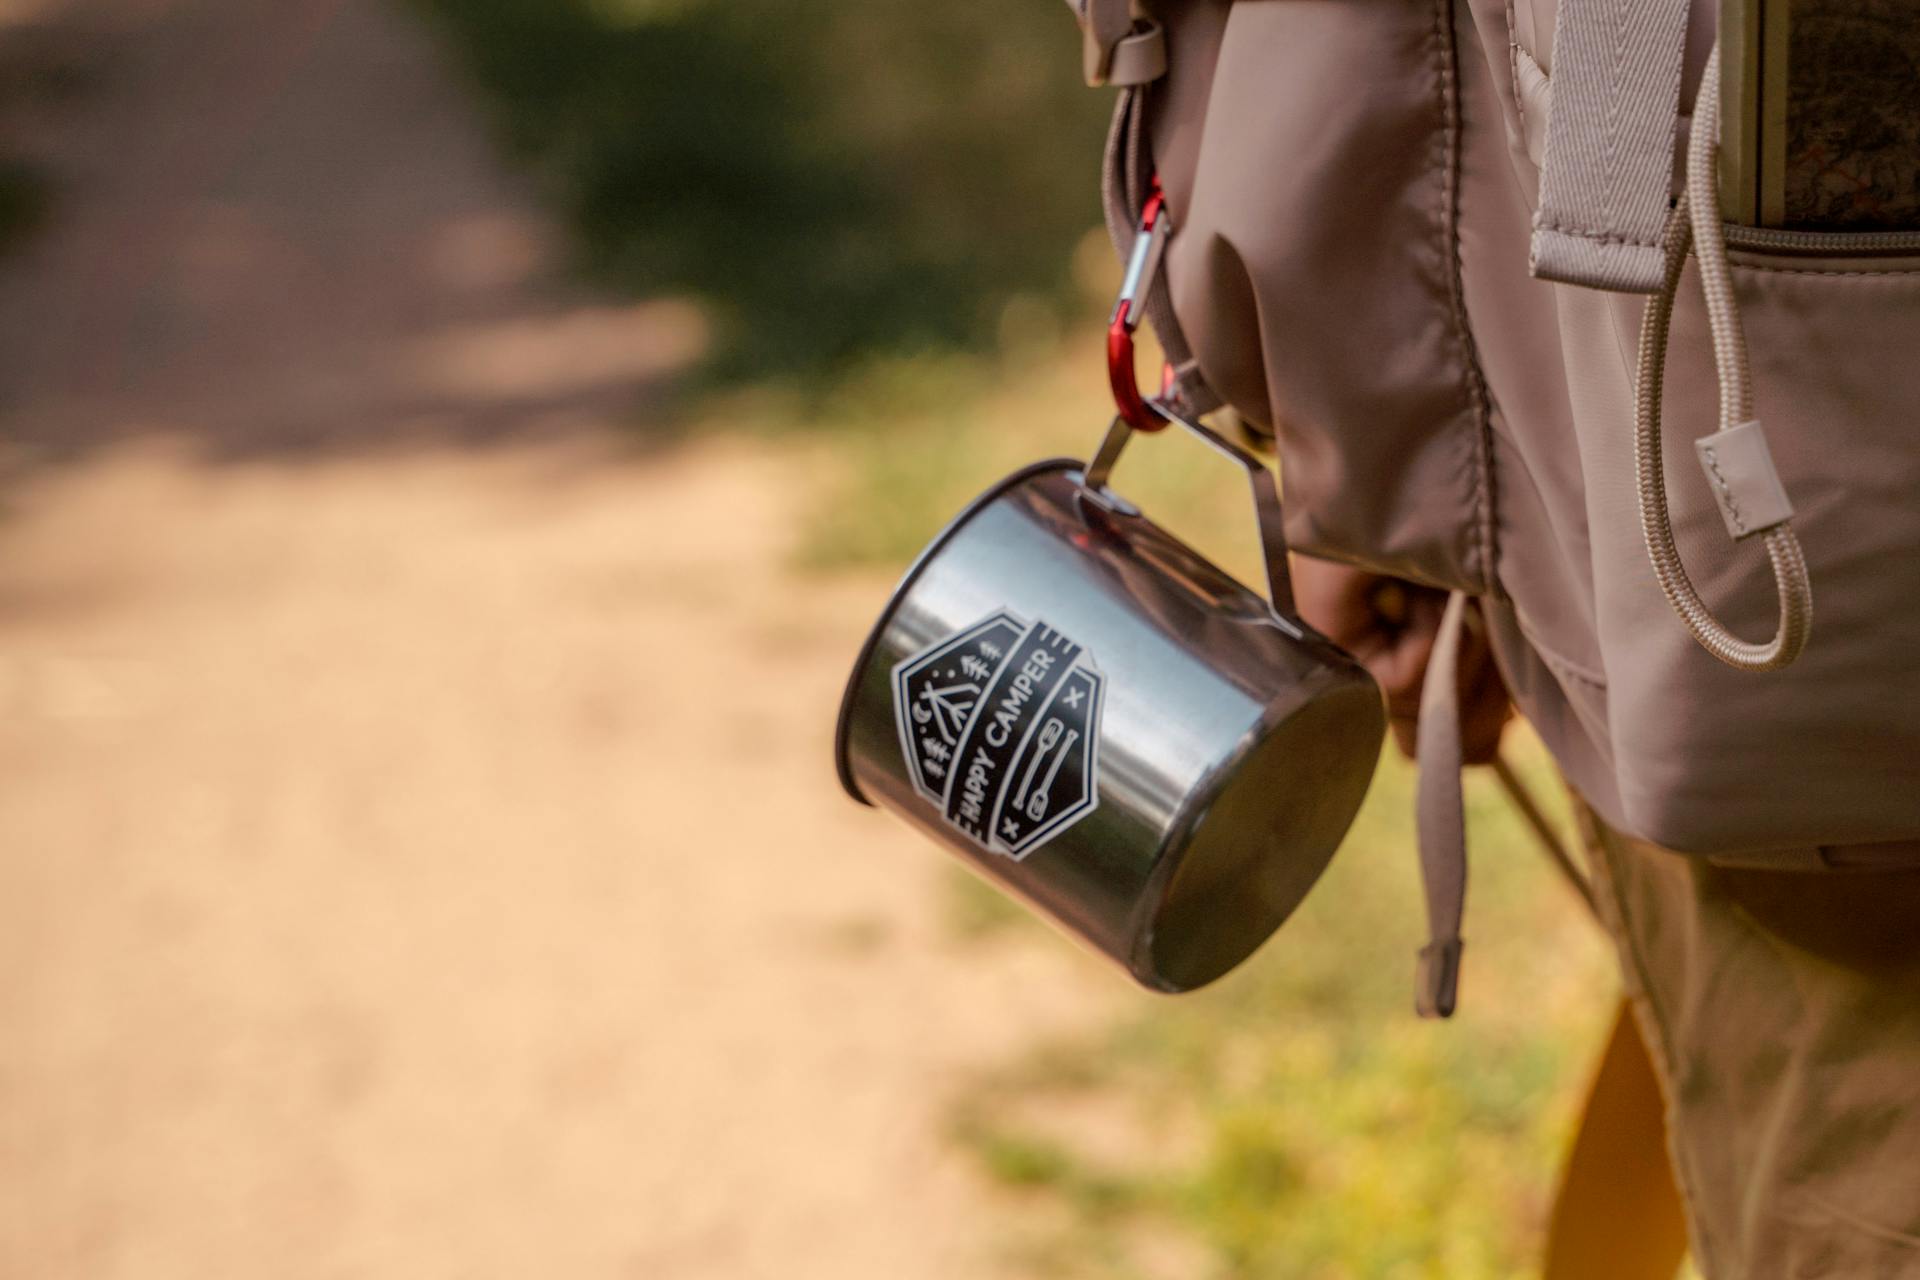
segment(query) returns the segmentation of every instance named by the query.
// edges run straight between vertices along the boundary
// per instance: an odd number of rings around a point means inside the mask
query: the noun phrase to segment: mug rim
[[[1084,473],[1085,462],[1067,457],[1054,457],[1031,463],[1008,474],[976,495],[924,546],[895,585],[862,644],[845,685],[836,722],[834,749],[837,775],[845,793],[861,805],[876,807],[860,790],[852,772],[849,747],[853,705],[857,687],[888,624],[904,598],[934,558],[972,519],[1006,492],[1039,475],[1057,471]]]

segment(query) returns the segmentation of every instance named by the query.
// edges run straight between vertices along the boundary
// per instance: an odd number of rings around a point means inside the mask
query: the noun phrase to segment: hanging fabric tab
[[[1167,67],[1164,37],[1157,23],[1133,17],[1130,0],[1067,0],[1083,32],[1083,75],[1089,87],[1108,85],[1123,87],[1147,83],[1164,75]]]
[[[1551,77],[1552,105],[1547,125],[1538,206],[1532,230],[1530,268],[1536,277],[1612,291],[1651,293],[1662,287],[1664,260],[1663,241],[1672,188],[1676,130],[1689,11],[1689,0],[1561,0],[1554,34]]]
[[[1429,941],[1418,954],[1416,1009],[1421,1017],[1450,1018],[1455,1008],[1463,943],[1461,937],[1467,870],[1462,774],[1464,758],[1460,705],[1459,677],[1468,609],[1475,606],[1464,593],[1454,592],[1446,604],[1423,684],[1417,733],[1418,786],[1416,808],[1419,851],[1429,924]]]

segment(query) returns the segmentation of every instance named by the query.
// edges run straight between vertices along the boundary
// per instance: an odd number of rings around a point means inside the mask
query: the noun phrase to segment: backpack
[[[1319,3],[1078,0],[1088,80],[1120,87],[1102,180],[1107,221],[1122,246],[1156,185],[1173,225],[1146,309],[1169,355],[1168,396],[1191,414],[1227,406],[1276,440],[1291,547],[1457,592],[1435,653],[1421,723],[1421,832],[1436,956],[1457,958],[1464,857],[1447,658],[1477,611],[1516,701],[1575,788],[1611,826],[1678,852],[1741,865],[1822,870],[1920,865],[1920,368],[1920,235],[1787,233],[1723,225],[1713,191],[1717,109],[1714,0],[1323,0]],[[1451,977],[1428,976],[1422,1006],[1451,1005]]]

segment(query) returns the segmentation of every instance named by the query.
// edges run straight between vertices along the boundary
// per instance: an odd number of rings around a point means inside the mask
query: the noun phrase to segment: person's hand
[[[1350,653],[1371,673],[1384,690],[1392,734],[1403,753],[1414,755],[1421,690],[1448,593],[1330,561],[1297,555],[1291,565],[1296,604],[1303,619]],[[1467,763],[1486,763],[1494,757],[1512,706],[1484,636],[1471,626],[1463,638],[1460,683],[1463,749]]]

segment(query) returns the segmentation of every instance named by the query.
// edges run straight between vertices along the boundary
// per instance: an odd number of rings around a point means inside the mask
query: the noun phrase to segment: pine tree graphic
[[[925,688],[918,694],[918,700],[924,702],[931,713],[933,726],[947,744],[955,744],[979,693],[979,687],[971,683]]]

